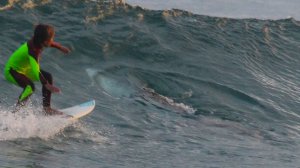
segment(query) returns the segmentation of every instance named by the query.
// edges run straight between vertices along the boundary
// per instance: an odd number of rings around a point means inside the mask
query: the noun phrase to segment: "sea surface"
[[[201,12],[202,7],[197,11],[169,6],[156,9],[134,2],[93,0],[0,0],[0,69],[3,70],[5,63],[14,50],[31,38],[35,24],[44,23],[53,25],[56,30],[55,40],[73,50],[68,56],[51,47],[44,50],[41,62],[41,68],[52,73],[55,85],[61,89],[62,93],[52,95],[52,107],[59,109],[78,104],[92,99],[96,99],[96,108],[91,114],[76,121],[70,121],[59,116],[44,116],[41,104],[41,84],[36,83],[36,91],[26,106],[18,114],[11,113],[22,89],[10,84],[0,77],[0,167],[7,168],[126,168],[261,168],[297,168],[300,164],[300,26],[299,16],[284,13],[278,15],[269,13],[261,18],[250,14],[245,17],[242,15],[230,16],[220,10],[220,16]],[[272,5],[284,4],[283,1],[267,1]],[[300,4],[291,0],[296,5],[287,5],[291,11]],[[217,0],[214,5],[219,5],[226,1]],[[177,0],[177,4],[185,5],[183,1]]]

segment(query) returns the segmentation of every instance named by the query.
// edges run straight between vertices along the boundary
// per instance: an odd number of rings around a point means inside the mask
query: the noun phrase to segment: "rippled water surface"
[[[96,99],[96,108],[90,115],[74,122],[58,117],[46,117],[41,114],[41,85],[36,83],[37,90],[21,113],[11,114],[12,109],[21,89],[8,83],[0,77],[0,167],[112,167],[138,167],[179,167],[250,167],[299,167],[299,122],[300,44],[299,21],[293,18],[280,20],[238,19],[200,15],[180,10],[151,10],[116,2],[83,0],[0,1],[0,25],[1,29],[0,52],[0,66],[3,70],[6,61],[14,50],[31,37],[35,24],[46,23],[54,25],[56,30],[56,41],[71,48],[72,52],[67,56],[54,49],[46,49],[41,60],[41,68],[52,73],[56,85],[62,89],[62,94],[53,95],[52,103],[55,108],[68,107],[92,99]]]

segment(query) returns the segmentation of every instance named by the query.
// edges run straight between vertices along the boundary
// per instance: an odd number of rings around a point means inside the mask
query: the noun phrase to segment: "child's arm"
[[[71,52],[71,50],[69,48],[65,47],[60,44],[56,42],[52,42],[50,46],[58,49],[64,53],[67,54]]]
[[[43,76],[41,72],[39,72],[39,75],[41,83],[51,92],[54,93],[60,93],[60,89],[48,83],[48,82],[44,76]]]

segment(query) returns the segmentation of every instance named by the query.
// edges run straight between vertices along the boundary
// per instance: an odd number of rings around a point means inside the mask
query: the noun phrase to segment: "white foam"
[[[0,141],[19,139],[20,138],[31,138],[36,137],[44,139],[50,138],[59,133],[64,128],[72,122],[60,116],[46,116],[41,113],[42,109],[31,105],[24,108],[16,113],[12,113],[12,108],[8,108],[0,107]]]

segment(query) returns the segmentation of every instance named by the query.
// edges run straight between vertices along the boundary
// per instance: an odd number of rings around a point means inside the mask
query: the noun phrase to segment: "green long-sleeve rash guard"
[[[16,82],[9,72],[11,68],[19,73],[23,74],[33,81],[40,81],[40,67],[37,59],[33,56],[29,54],[29,47],[27,42],[26,42],[17,49],[10,57],[6,64],[4,74],[6,79],[11,82],[16,84]]]

